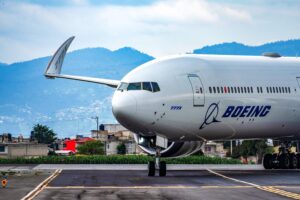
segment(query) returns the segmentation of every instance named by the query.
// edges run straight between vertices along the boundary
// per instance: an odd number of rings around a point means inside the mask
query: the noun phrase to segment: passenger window
[[[129,83],[128,87],[127,88],[128,92],[130,90],[141,90],[141,82],[138,82],[134,83]]]
[[[223,87],[220,87],[221,91],[222,94],[223,92]]]
[[[228,94],[229,93],[231,92],[230,87],[227,87]]]
[[[231,93],[234,93],[234,90],[232,86],[231,89]]]
[[[216,93],[216,89],[217,88],[213,87],[213,92]]]
[[[143,82],[142,85],[143,86],[143,90],[144,90],[152,92],[152,90],[151,83],[149,82]]]
[[[290,87],[288,87],[288,92],[291,93]]]
[[[161,90],[160,89],[158,85],[159,84],[155,82],[151,82],[152,84],[153,92],[157,92]]]
[[[266,89],[267,93],[269,93],[269,88],[267,86]]]
[[[240,87],[237,87],[238,93],[240,93]]]
[[[220,93],[220,90],[218,86],[217,89],[217,93]]]
[[[278,93],[278,87],[276,87],[276,93]]]
[[[248,93],[250,93],[250,88],[248,86],[247,89]]]
[[[285,89],[285,93],[288,93],[288,90],[286,86]]]
[[[119,87],[118,90],[122,90],[123,91],[127,89],[128,85],[128,83],[126,83],[122,82]]]
[[[241,87],[241,93],[243,93],[243,87]]]
[[[252,94],[253,92],[253,87],[250,87],[251,91]]]
[[[213,88],[209,87],[209,92],[212,93],[212,89]]]

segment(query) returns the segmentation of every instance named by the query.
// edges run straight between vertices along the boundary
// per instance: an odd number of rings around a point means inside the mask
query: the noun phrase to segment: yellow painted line
[[[287,197],[294,199],[300,199],[300,194],[295,193],[286,191],[284,190],[278,189],[271,186],[267,187],[269,186],[262,186],[257,189],[260,189],[266,191],[267,191],[281,195]]]
[[[279,188],[289,188],[294,189],[292,188],[296,189],[300,188],[300,186],[272,186],[270,187]]]
[[[48,186],[45,188],[50,189],[197,189],[200,187],[194,186],[57,186],[59,187],[53,186]]]
[[[209,169],[206,170],[209,171],[211,173],[221,177],[225,179],[231,180],[237,182],[246,184],[254,187],[263,191],[264,191],[276,194],[293,199],[300,200],[300,194],[295,193],[286,191],[281,189],[279,189],[274,186],[260,186],[256,184],[244,181],[229,177],[214,171]]]
[[[42,182],[35,188],[24,197],[20,200],[31,200],[35,197],[44,189],[45,189],[48,184],[61,173],[62,170],[57,170]]]

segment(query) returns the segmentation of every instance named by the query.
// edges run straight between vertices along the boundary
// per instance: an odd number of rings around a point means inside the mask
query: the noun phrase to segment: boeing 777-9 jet
[[[277,168],[300,168],[300,155],[290,152],[291,141],[300,140],[300,58],[282,57],[276,53],[267,53],[261,56],[234,56],[212,55],[198,55],[190,54],[171,56],[154,60],[141,65],[131,71],[120,80],[113,80],[60,74],[66,51],[75,37],[71,37],[61,45],[52,58],[45,72],[46,78],[63,78],[89,82],[106,85],[115,89],[112,101],[112,111],[119,123],[134,133],[137,144],[148,154],[155,155],[156,159],[148,164],[148,176],[154,176],[157,168],[160,176],[166,176],[166,163],[159,160],[159,157],[176,157],[187,156],[197,152],[206,141],[241,139],[264,139],[268,138],[282,141],[282,146],[278,154],[268,154],[264,156],[263,164],[266,169]]]

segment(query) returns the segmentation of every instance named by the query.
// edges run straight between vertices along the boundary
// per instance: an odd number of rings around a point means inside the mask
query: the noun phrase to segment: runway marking
[[[221,177],[225,179],[231,180],[237,182],[246,184],[254,187],[263,191],[264,191],[276,194],[293,199],[295,199],[300,200],[300,194],[295,193],[286,191],[281,189],[279,189],[274,186],[262,186],[249,182],[244,181],[237,179],[229,177],[214,171],[210,169],[207,169],[207,171],[211,173]]]
[[[24,197],[20,200],[31,200],[35,197],[42,191],[43,191],[50,182],[60,174],[62,170],[57,170],[42,182],[35,188]]]
[[[48,186],[45,188],[50,189],[197,189],[200,187],[194,186]]]
[[[222,186],[208,185],[206,186],[47,186],[46,189],[200,189],[226,189],[237,189],[242,188],[240,189],[247,188],[256,188],[258,187],[248,185],[244,185],[226,186]],[[300,188],[300,186],[296,187],[282,186],[261,186],[259,187],[271,188],[269,187],[278,188]]]

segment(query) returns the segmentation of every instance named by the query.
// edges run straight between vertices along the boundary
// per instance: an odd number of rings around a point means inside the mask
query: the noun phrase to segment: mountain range
[[[100,116],[100,123],[116,123],[111,111],[111,99],[114,89],[105,86],[83,82],[59,79],[53,80],[47,80],[43,75],[45,69],[50,59],[50,56],[27,61],[10,64],[0,63],[0,133],[9,132],[15,135],[21,134],[28,136],[33,125],[37,123],[45,124],[51,127],[61,137],[70,137],[79,134],[87,134],[92,129],[96,129],[96,123],[91,117]],[[134,68],[153,59],[153,57],[130,47],[125,47],[114,51],[104,48],[87,48],[74,51],[67,54],[63,67],[62,72],[68,74],[107,78],[116,79],[120,79],[127,73]],[[259,55],[265,52],[277,52],[285,56],[297,56],[300,49],[300,40],[288,40],[269,43],[259,46],[248,46],[237,42],[219,44],[210,46],[206,46],[200,49],[195,49],[192,53],[199,54],[222,54],[245,55]]]
[[[276,52],[283,56],[291,56],[295,57],[300,55],[300,39],[296,40],[278,41],[276,42],[268,43],[258,46],[250,46],[235,42],[218,44],[209,46],[206,46],[200,49],[195,49],[192,53],[199,54],[210,54],[231,55],[261,55],[266,52]]]

